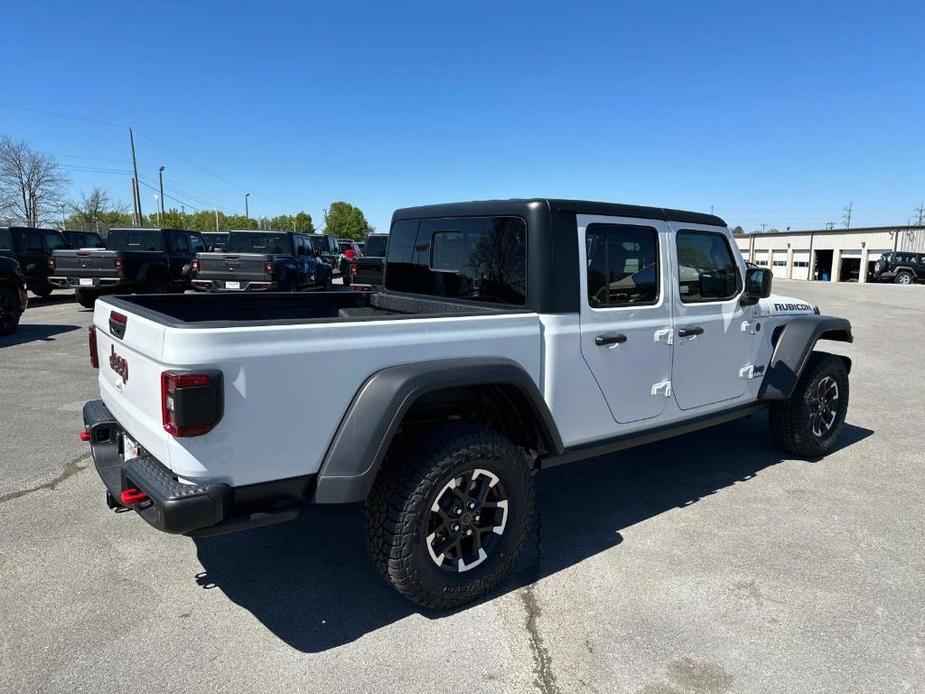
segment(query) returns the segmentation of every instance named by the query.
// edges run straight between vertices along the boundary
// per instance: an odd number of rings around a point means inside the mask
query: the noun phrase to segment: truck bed
[[[460,302],[384,292],[331,291],[308,293],[268,293],[160,294],[108,297],[107,302],[164,325],[188,328],[210,328],[328,322],[339,322],[431,317],[523,313],[525,309],[475,305],[470,302]]]

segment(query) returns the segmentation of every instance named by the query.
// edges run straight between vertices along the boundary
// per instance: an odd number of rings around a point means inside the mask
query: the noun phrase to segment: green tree
[[[350,203],[338,201],[329,206],[325,221],[324,233],[339,238],[350,238],[356,240],[363,240],[372,230],[361,210]]]

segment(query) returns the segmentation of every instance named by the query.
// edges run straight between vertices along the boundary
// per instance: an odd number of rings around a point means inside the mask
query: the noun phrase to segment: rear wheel
[[[397,591],[419,605],[446,610],[472,602],[492,590],[504,579],[523,546],[534,513],[535,499],[533,466],[525,451],[494,430],[468,423],[456,422],[434,427],[399,446],[390,456],[366,502],[367,545],[376,568]]]
[[[913,276],[910,272],[906,271],[899,271],[895,276],[894,281],[895,283],[905,285],[912,284],[914,280]]]
[[[6,287],[0,287],[0,336],[4,336],[12,334],[18,326],[22,310],[22,305],[16,292]]]
[[[78,303],[83,307],[88,308],[93,308],[95,300],[98,296],[97,292],[93,290],[81,289],[75,289],[75,292]]]
[[[769,420],[772,436],[776,444],[788,453],[807,458],[821,457],[830,451],[836,442],[845,420],[849,399],[849,385],[847,369],[843,360],[831,354],[813,353],[789,400],[772,403],[769,414]]]
[[[29,289],[40,298],[45,298],[49,296],[52,292],[53,288],[50,284],[46,283],[40,283],[35,285],[29,286]]]

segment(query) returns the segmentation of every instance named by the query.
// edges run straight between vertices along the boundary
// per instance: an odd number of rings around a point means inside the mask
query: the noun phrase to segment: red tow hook
[[[89,442],[91,438],[90,430],[84,429],[79,432],[79,437],[80,441],[85,442]]]
[[[130,506],[148,500],[148,495],[139,489],[132,487],[121,491],[120,496],[121,503],[126,506]]]

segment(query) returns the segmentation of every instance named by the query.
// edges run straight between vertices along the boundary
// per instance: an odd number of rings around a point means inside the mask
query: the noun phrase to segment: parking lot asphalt
[[[603,458],[555,468],[539,475],[539,526],[517,571],[499,592],[475,606],[447,614],[419,610],[386,587],[365,557],[359,507],[314,507],[292,524],[197,541],[158,533],[132,513],[115,514],[103,504],[103,490],[78,434],[82,402],[96,396],[95,373],[88,365],[86,330],[91,315],[63,293],[32,301],[18,333],[0,341],[0,692],[143,690],[147,691],[504,692],[636,692],[640,694],[695,694],[729,692],[893,692],[925,690],[925,428],[923,358],[925,354],[925,286],[823,284],[777,281],[774,291],[818,304],[824,312],[850,318],[857,341],[825,347],[852,356],[851,405],[838,450],[819,462],[788,460],[771,445],[764,415]]]

